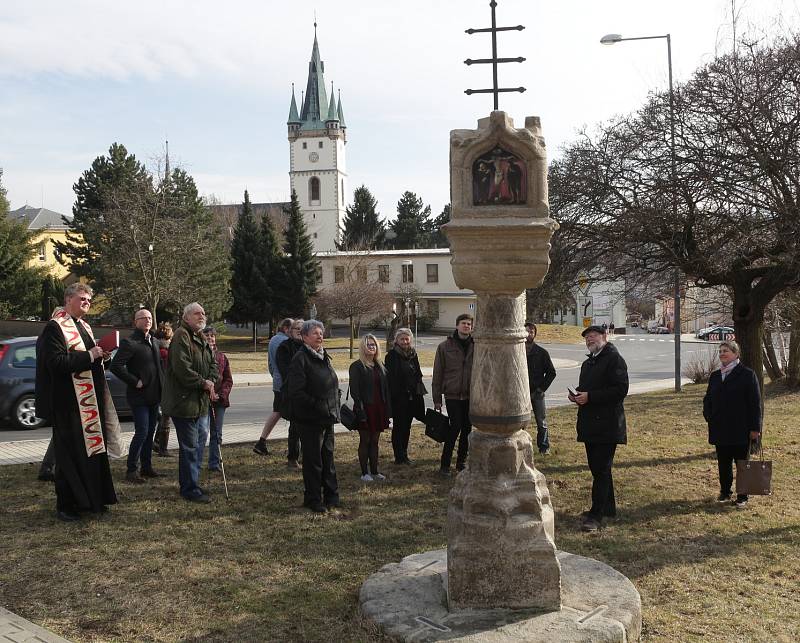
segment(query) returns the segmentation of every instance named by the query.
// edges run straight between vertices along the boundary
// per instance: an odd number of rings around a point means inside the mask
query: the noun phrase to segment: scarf
[[[725,379],[735,367],[739,365],[740,362],[739,357],[726,366],[721,366],[720,370],[721,374],[722,381],[726,380]]]
[[[409,360],[414,358],[416,355],[416,351],[413,346],[410,346],[406,349],[395,343],[394,348],[400,355]]]
[[[305,346],[312,355],[321,360],[324,360],[325,355],[324,351],[324,347],[319,351],[318,351],[307,344],[305,344]]]
[[[91,369],[71,374],[73,386],[78,403],[79,413],[86,452],[89,457],[98,454],[107,453],[102,431],[99,408]],[[76,324],[81,325],[88,335],[93,339],[93,335],[89,326],[80,319],[74,319],[62,307],[54,311],[52,319],[56,321],[64,337],[68,352],[87,351]]]

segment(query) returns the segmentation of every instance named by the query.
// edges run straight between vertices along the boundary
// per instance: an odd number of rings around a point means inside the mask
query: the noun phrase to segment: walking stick
[[[220,462],[220,467],[223,479],[226,500],[230,500],[228,490],[223,458],[222,454],[221,443],[222,443],[221,436],[217,436],[218,443]],[[211,420],[213,423],[216,430],[216,415],[214,407],[212,401],[210,406],[211,416]]]

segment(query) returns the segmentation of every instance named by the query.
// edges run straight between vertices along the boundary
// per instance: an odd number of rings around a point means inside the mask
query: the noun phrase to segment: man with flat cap
[[[581,527],[583,531],[594,532],[601,528],[603,518],[616,516],[616,508],[612,474],[612,466],[617,445],[627,443],[626,424],[623,402],[628,392],[629,382],[626,362],[613,344],[607,342],[607,330],[594,324],[582,332],[589,354],[582,364],[577,391],[568,393],[569,400],[578,405],[577,426],[577,440],[584,443],[589,467],[593,477],[591,509],[583,514]]]

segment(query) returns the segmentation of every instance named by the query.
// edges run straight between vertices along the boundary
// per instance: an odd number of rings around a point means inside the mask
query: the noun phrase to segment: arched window
[[[321,199],[320,194],[320,182],[319,178],[315,177],[311,177],[309,181],[309,200],[311,205],[318,205]]]

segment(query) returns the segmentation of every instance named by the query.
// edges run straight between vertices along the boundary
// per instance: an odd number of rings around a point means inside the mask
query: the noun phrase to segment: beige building
[[[355,273],[360,280],[371,282],[389,292],[395,300],[395,309],[400,315],[405,309],[405,301],[409,301],[412,311],[415,302],[419,304],[419,315],[431,318],[434,328],[445,330],[455,328],[455,319],[459,314],[467,312],[474,315],[476,298],[472,291],[458,288],[454,280],[450,264],[451,254],[449,248],[434,249],[388,250],[364,252],[323,252],[316,254],[321,266],[321,280],[318,286],[320,290],[346,280],[348,273]],[[345,320],[332,320],[338,324],[344,324]]]
[[[63,221],[62,216],[66,216],[70,220],[72,215],[63,215],[54,211],[43,208],[37,208],[26,205],[21,208],[10,212],[8,216],[13,219],[26,223],[29,231],[33,231],[37,233],[34,240],[37,250],[37,254],[31,262],[32,266],[44,267],[49,273],[63,280],[69,276],[70,272],[67,267],[58,262],[54,241],[65,242],[66,238],[68,227]]]

